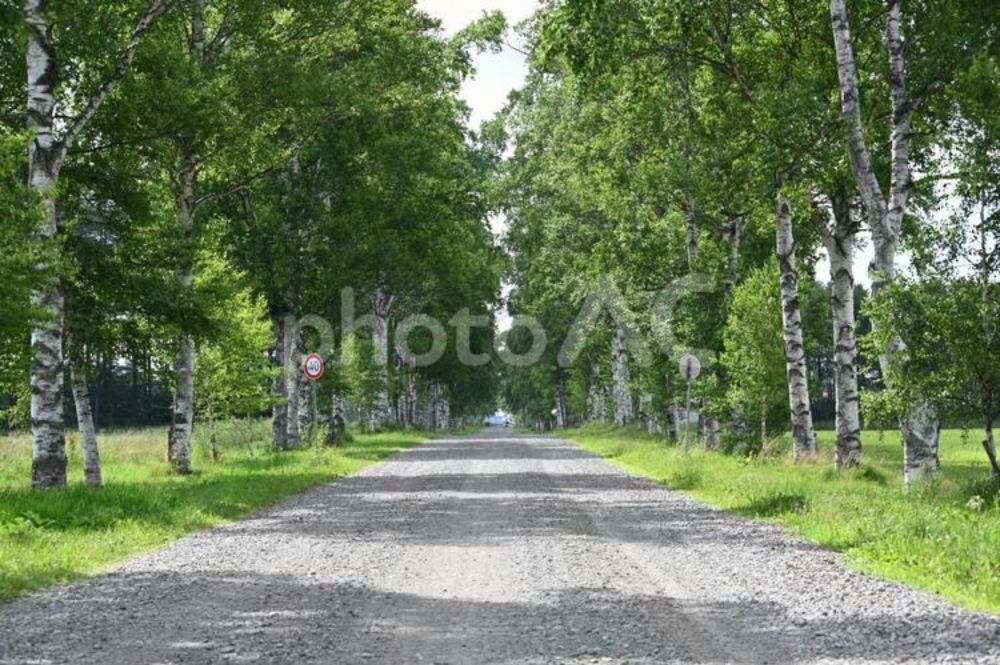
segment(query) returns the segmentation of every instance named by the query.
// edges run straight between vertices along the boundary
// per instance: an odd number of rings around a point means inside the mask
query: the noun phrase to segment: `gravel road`
[[[132,561],[112,574],[30,596],[0,607],[0,663],[642,663],[868,663],[899,662],[1000,663],[1000,620],[953,608],[929,595],[846,571],[834,555],[792,538],[777,528],[726,515],[614,467],[562,441],[491,430],[470,438],[436,440],[358,475],[316,489],[248,520],[183,539],[157,554]]]

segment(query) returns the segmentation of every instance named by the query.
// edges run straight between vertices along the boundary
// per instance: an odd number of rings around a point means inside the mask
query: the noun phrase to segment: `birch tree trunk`
[[[670,438],[674,443],[678,443],[680,440],[680,426],[680,409],[676,397],[672,400],[670,415]]]
[[[846,196],[832,196],[831,201],[834,219],[833,229],[824,229],[824,240],[829,258],[831,277],[831,312],[833,327],[836,417],[836,434],[835,465],[838,470],[860,466],[862,451],[857,369],[857,355],[853,263],[857,225],[854,221],[849,200]]]
[[[624,329],[619,327],[616,331],[612,341],[612,360],[614,417],[616,426],[624,426],[631,420],[633,412],[633,405],[630,386],[628,355],[626,345],[626,334]]]
[[[996,446],[993,427],[993,420],[987,417],[985,431],[986,438],[983,442],[983,446],[989,460],[994,477],[1000,477],[1000,462],[998,462]]]
[[[330,445],[339,445],[346,428],[344,401],[343,395],[339,391],[335,391],[332,398],[330,426],[327,435],[327,443]]]
[[[173,6],[174,2],[167,0],[151,3],[138,22],[112,70],[82,106],[79,114],[65,122],[66,129],[61,139],[57,138],[55,124],[55,91],[59,76],[57,61],[49,35],[48,0],[25,0],[24,14],[28,35],[26,51],[27,91],[27,126],[30,131],[28,185],[44,201],[45,219],[38,237],[46,262],[39,268],[55,270],[61,248],[58,240],[60,225],[56,188],[60,171],[68,151],[128,71],[139,43],[154,21]],[[30,411],[33,442],[32,485],[37,488],[61,488],[66,486],[66,461],[63,394],[64,354],[62,343],[65,313],[62,279],[57,274],[47,279],[32,295],[32,301],[42,315],[32,326],[31,337],[32,358]]]
[[[607,417],[606,408],[605,391],[601,376],[600,366],[595,363],[592,368],[592,375],[588,391],[588,404],[589,420],[594,423],[601,423],[605,422]]]
[[[408,371],[407,384],[407,397],[406,426],[412,426],[415,424],[418,394],[416,363],[416,359],[411,359]]]
[[[32,325],[31,339],[32,353],[30,414],[33,439],[32,485],[37,488],[61,488],[66,486],[66,464],[63,394],[64,360],[62,343],[64,315],[63,285],[59,276],[51,276],[33,293],[32,300],[43,316]],[[55,87],[57,76],[57,66],[49,39],[45,0],[28,0],[25,5],[25,14],[28,31],[27,57],[28,127],[30,131],[28,184],[44,201],[45,219],[40,232],[40,241],[46,256],[42,269],[54,269],[58,255],[60,226],[55,189],[63,158],[63,149],[54,132]]]
[[[377,430],[382,428],[391,420],[392,414],[389,398],[389,375],[388,371],[389,355],[389,318],[395,298],[386,294],[381,286],[376,289],[373,299],[374,303],[373,342],[378,379],[378,386],[375,398],[371,422],[373,429]]]
[[[870,222],[875,255],[871,267],[873,298],[896,277],[895,259],[912,184],[909,151],[910,131],[913,111],[922,100],[909,100],[906,88],[906,74],[900,0],[888,0],[886,38],[889,54],[892,119],[890,193],[887,199],[877,178],[867,143],[861,114],[858,72],[851,36],[850,20],[844,0],[829,0],[842,105],[842,116],[848,129],[848,153],[852,171]],[[939,469],[938,446],[940,423],[936,408],[929,401],[918,396],[899,420],[904,449],[904,479],[908,486],[924,475],[934,475]],[[882,352],[879,360],[884,376],[891,382],[898,352],[906,348],[897,336]]]
[[[689,269],[693,270],[698,257],[699,245],[698,231],[696,221],[697,215],[694,202],[689,200],[685,211],[685,215],[687,246],[687,257]]]
[[[76,363],[71,363],[70,368],[71,380],[83,456],[85,479],[86,484],[93,487],[102,487],[102,476],[97,437],[88,385],[85,374],[77,369]]]
[[[285,449],[297,449],[301,444],[300,415],[300,363],[299,340],[300,336],[297,324],[289,316],[283,327],[283,335],[284,359],[285,363],[283,375],[286,400],[286,442]]]
[[[566,381],[565,376],[560,375],[557,379],[556,386],[555,402],[556,418],[556,427],[563,430],[567,425],[566,389]]]
[[[795,459],[800,462],[813,458],[816,453],[816,440],[811,411],[805,352],[802,335],[798,282],[798,276],[795,265],[795,246],[792,229],[792,213],[790,204],[787,200],[779,199],[776,218],[777,234],[777,252],[780,270],[784,349]]]
[[[312,433],[314,422],[312,416],[312,392],[313,384],[304,376],[306,375],[298,367],[296,372],[297,380],[297,384],[298,406],[297,410],[298,416],[298,428],[300,439],[306,438]]]
[[[274,338],[274,345],[272,353],[272,367],[276,372],[272,382],[272,449],[281,451],[287,448],[288,413],[287,404],[287,395],[285,379],[286,362],[284,326],[284,317],[277,315],[272,315],[272,326]]]
[[[191,465],[194,410],[194,394],[195,346],[193,338],[188,334],[183,334],[178,341],[173,366],[175,383],[172,405],[172,417],[168,437],[168,457],[173,471],[180,474],[189,474],[192,470]],[[178,187],[176,206],[176,222],[185,240],[189,242],[193,239],[197,170],[193,151],[183,147],[176,179]],[[177,278],[182,292],[191,291],[194,280],[194,258],[191,249],[185,246],[185,253],[177,272]]]

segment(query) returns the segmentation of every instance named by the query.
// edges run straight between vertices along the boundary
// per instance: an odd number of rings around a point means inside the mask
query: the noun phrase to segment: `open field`
[[[206,441],[196,441],[196,473],[189,477],[172,476],[165,461],[166,429],[153,428],[101,434],[105,487],[97,490],[83,486],[79,446],[70,438],[70,488],[64,492],[34,492],[29,488],[30,440],[27,435],[0,436],[0,602],[51,584],[65,582],[102,570],[130,556],[155,549],[184,534],[232,520],[323,482],[354,472],[427,438],[426,433],[410,432],[355,436],[355,441],[337,449],[319,447],[277,454],[269,449],[269,424],[262,422],[227,424],[218,431],[223,460],[211,462]]]
[[[626,469],[654,479],[691,496],[736,513],[785,525],[816,543],[844,553],[854,568],[932,591],[966,607],[1000,613],[1000,483],[989,480],[989,471],[975,431],[964,441],[960,430],[943,432],[941,452],[943,471],[939,479],[909,492],[902,489],[901,450],[897,433],[865,433],[865,465],[855,473],[835,474],[829,457],[833,444],[832,432],[820,432],[822,458],[815,464],[796,467],[784,455],[770,461],[750,460],[695,449],[689,454],[641,433],[602,426],[588,426],[559,434]]]

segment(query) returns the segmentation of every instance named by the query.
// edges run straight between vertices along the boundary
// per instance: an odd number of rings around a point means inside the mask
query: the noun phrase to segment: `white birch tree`
[[[859,75],[851,33],[851,24],[845,0],[830,0],[830,7],[843,117],[848,133],[847,143],[849,160],[871,229],[875,257],[870,268],[873,296],[895,279],[897,254],[912,185],[910,150],[912,116],[919,100],[910,100],[907,89],[904,40],[902,32],[903,17],[900,0],[889,0],[885,34],[889,58],[889,84],[892,113],[891,125],[890,184],[887,196],[877,176],[861,111]],[[934,475],[940,468],[938,449],[940,421],[934,404],[925,399],[917,399],[899,420],[904,451],[904,477],[908,486],[927,474]],[[887,379],[891,382],[895,356],[903,350],[902,341],[897,337],[880,353],[880,364]]]
[[[802,319],[799,292],[799,278],[795,262],[795,243],[792,226],[792,211],[790,201],[779,197],[776,217],[778,262],[780,274],[784,351],[795,460],[804,461],[814,458],[816,454],[816,437],[811,412],[805,349],[802,330]]]
[[[27,113],[29,134],[29,186],[44,200],[45,216],[39,239],[51,268],[58,260],[61,225],[58,203],[59,175],[68,154],[91,120],[128,72],[138,46],[154,22],[176,4],[170,0],[154,0],[147,4],[122,50],[117,56],[112,70],[89,97],[85,97],[85,91],[60,89],[60,57],[52,39],[47,0],[27,0],[25,4],[25,21],[28,31],[27,54]],[[31,417],[33,442],[32,485],[38,488],[60,488],[66,486],[66,466],[63,388],[64,365],[63,332],[65,312],[62,281],[57,274],[46,279],[33,296],[33,301],[43,315],[32,328]],[[56,112],[64,113],[77,112],[67,123],[56,123]],[[73,108],[76,99],[87,99],[78,109]]]

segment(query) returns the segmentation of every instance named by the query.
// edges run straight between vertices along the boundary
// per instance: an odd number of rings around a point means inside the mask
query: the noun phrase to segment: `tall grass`
[[[70,488],[62,492],[38,492],[30,489],[30,438],[26,435],[0,436],[0,602],[26,592],[100,571],[132,555],[151,551],[186,533],[235,519],[310,487],[353,472],[427,438],[419,432],[360,435],[340,449],[318,447],[282,453],[271,452],[267,422],[232,422],[219,425],[215,434],[223,458],[214,463],[203,432],[195,445],[195,475],[184,477],[171,474],[165,458],[166,430],[157,428],[110,432],[100,436],[106,486],[100,489],[84,487],[79,447],[73,436],[68,440]]]
[[[783,524],[813,542],[844,553],[851,567],[932,591],[967,607],[1000,613],[1000,483],[992,479],[981,448],[974,436],[967,440],[960,431],[944,431],[941,442],[942,472],[939,478],[907,492],[902,485],[902,450],[897,432],[864,434],[865,463],[860,469],[838,474],[832,468],[833,433],[820,432],[821,458],[815,464],[795,465],[786,453],[786,444],[769,460],[742,458],[696,449],[689,454],[660,440],[640,433],[605,427],[590,426],[565,432],[565,436],[585,448],[606,457],[623,468],[647,476],[694,497],[742,515]]]

